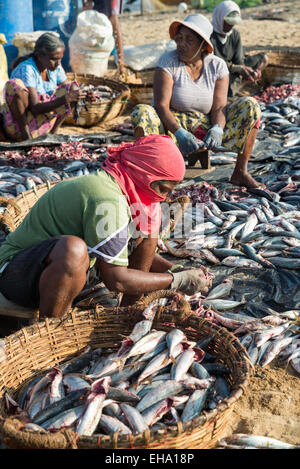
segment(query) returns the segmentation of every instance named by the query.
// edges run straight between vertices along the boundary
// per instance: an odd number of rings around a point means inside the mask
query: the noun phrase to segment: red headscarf
[[[136,224],[136,228],[145,234],[158,233],[161,220],[161,211],[159,202],[165,200],[165,197],[158,194],[150,187],[151,183],[158,180],[179,181],[183,179],[185,172],[185,164],[181,153],[171,138],[164,135],[151,135],[141,138],[133,143],[123,143],[117,147],[107,147],[108,157],[102,165],[102,168],[114,178],[120,187],[122,192],[127,198],[130,207],[133,220],[139,216],[139,220]]]

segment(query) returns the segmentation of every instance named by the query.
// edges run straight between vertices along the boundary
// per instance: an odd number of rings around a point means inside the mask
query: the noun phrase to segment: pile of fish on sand
[[[177,187],[173,194],[171,200],[186,194],[192,202],[187,207],[181,220],[183,226],[188,225],[193,227],[180,239],[180,231],[174,230],[158,241],[161,252],[169,254],[181,261],[191,260],[193,265],[202,263],[213,273],[232,271],[219,284],[215,282],[213,290],[206,295],[199,293],[190,298],[186,297],[190,302],[194,313],[201,315],[227,328],[237,335],[247,350],[253,365],[266,366],[276,358],[287,364],[291,364],[296,373],[300,373],[300,351],[299,308],[286,310],[281,300],[282,296],[280,281],[288,285],[299,283],[300,255],[300,193],[298,188],[300,179],[300,120],[299,116],[300,97],[291,96],[271,103],[261,102],[262,114],[261,125],[252,161],[249,165],[252,176],[260,176],[260,180],[267,188],[247,189],[234,187],[227,183],[219,184],[215,187],[208,183],[190,181]],[[254,277],[266,273],[274,283],[269,289],[276,287],[274,293],[275,309],[262,302],[257,292],[265,287],[265,283],[257,283],[253,301],[237,298],[236,291],[231,290],[237,271],[249,272]],[[236,155],[226,152],[212,155],[212,164],[221,165],[235,164]],[[201,206],[201,218],[195,208]]]
[[[158,307],[174,300],[160,299],[150,303],[144,311],[142,320],[135,325],[130,335],[123,340],[118,350],[109,354],[100,348],[92,351],[89,347],[80,356],[53,368],[45,375],[36,377],[20,391],[17,402],[6,392],[6,403],[8,411],[17,415],[23,422],[22,430],[48,432],[68,427],[80,435],[108,435],[118,432],[122,434],[137,434],[148,429],[164,429],[178,421],[187,422],[198,417],[203,410],[215,409],[222,400],[230,395],[230,386],[226,378],[232,371],[218,360],[218,356],[207,352],[206,349],[213,339],[213,334],[203,338],[196,342],[190,341],[182,330],[174,328],[168,332],[151,328]]]
[[[270,364],[273,360],[277,359],[286,366],[290,364],[297,373],[300,374],[300,311],[293,310],[280,313],[269,308],[269,314],[265,315],[261,318],[256,318],[248,314],[245,310],[246,300],[238,301],[230,299],[230,295],[233,283],[233,279],[228,277],[221,283],[213,287],[206,295],[199,293],[192,296],[185,295],[185,298],[190,304],[193,314],[207,319],[214,323],[224,327],[236,335],[240,342],[245,348],[253,365],[264,367]]]

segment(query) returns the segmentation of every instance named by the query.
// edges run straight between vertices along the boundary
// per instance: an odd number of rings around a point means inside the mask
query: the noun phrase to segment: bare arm
[[[86,96],[86,92],[82,90],[78,89],[71,89],[65,94],[67,95],[54,99],[56,100],[45,102],[40,102],[37,93],[36,89],[28,86],[29,96],[29,108],[31,112],[35,115],[46,113],[52,111],[56,109],[60,106],[70,103],[78,101]]]
[[[100,270],[101,278],[106,286],[109,290],[123,293],[130,296],[137,296],[157,290],[170,288],[169,287],[173,280],[173,276],[168,273],[154,273],[144,272],[140,270],[130,268],[106,263],[104,261],[98,260],[98,265]]]
[[[154,92],[154,106],[156,110],[158,115],[166,128],[174,134],[180,127],[170,110],[170,103],[172,95],[173,87],[173,80],[170,75],[161,69],[157,68],[155,71],[153,88]]]
[[[216,81],[214,92],[213,103],[212,108],[210,114],[210,118],[212,126],[217,124],[224,128],[226,123],[225,108],[227,104],[227,97],[229,81],[229,74],[221,79]]]

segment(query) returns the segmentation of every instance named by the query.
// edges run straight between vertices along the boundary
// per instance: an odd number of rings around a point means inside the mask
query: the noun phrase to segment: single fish
[[[51,430],[58,430],[60,429],[69,427],[73,425],[81,416],[84,410],[84,405],[81,405],[74,408],[65,411],[50,420],[45,421],[41,425],[41,427],[46,429],[50,431]]]
[[[238,301],[219,299],[207,299],[206,297],[204,301],[203,299],[203,306],[216,309],[218,311],[224,311],[233,309],[243,304],[245,304],[245,300]]]
[[[279,440],[269,437],[262,436],[258,435],[238,434],[233,434],[225,439],[226,441],[233,444],[238,445],[252,446],[256,448],[277,449],[299,449],[299,445],[295,445],[289,444]]]
[[[250,259],[243,258],[232,256],[230,256],[224,259],[223,259],[221,263],[227,266],[232,267],[238,267],[242,268],[245,267],[249,267],[258,269],[262,269],[262,267],[259,263],[254,261]]]
[[[181,417],[181,421],[184,422],[197,418],[200,414],[204,408],[207,397],[209,391],[209,387],[208,389],[203,389],[195,390],[190,397],[185,406],[182,413]]]
[[[230,278],[224,280],[221,284],[217,285],[216,287],[209,291],[208,295],[206,296],[206,300],[208,300],[219,299],[229,295],[231,291],[233,283],[233,280]]]
[[[97,380],[92,384],[90,392],[86,399],[85,407],[82,415],[78,421],[76,427],[76,433],[89,436],[93,434],[98,424],[102,414],[103,403],[106,397],[110,384],[110,377],[105,377]]]
[[[169,351],[169,355],[171,359],[173,358],[174,360],[174,350],[178,344],[182,343],[181,342],[186,340],[186,336],[181,330],[174,328],[166,335],[166,341]]]
[[[143,417],[138,409],[127,404],[122,403],[120,406],[128,422],[130,427],[135,434],[143,432],[149,428]]]
[[[188,349],[181,354],[179,356],[177,359],[177,363],[172,365],[170,373],[170,378],[175,380],[176,381],[180,381],[188,371],[196,356],[196,352],[192,349]],[[204,351],[202,357],[202,359],[204,355]]]
[[[162,417],[170,411],[173,401],[171,401],[173,400],[168,398],[158,402],[141,413],[142,416],[146,424],[150,427],[160,420]]]
[[[69,394],[59,401],[56,402],[46,408],[42,410],[36,415],[34,419],[34,423],[40,425],[47,420],[49,420],[54,417],[67,410],[75,406],[79,406],[80,402],[84,395],[88,391],[85,389],[81,389],[79,390],[70,392]]]
[[[117,418],[113,416],[106,415],[102,413],[99,423],[98,427],[103,430],[108,434],[120,433],[121,434],[130,434],[132,433],[131,429]],[[95,436],[97,435],[96,433]]]

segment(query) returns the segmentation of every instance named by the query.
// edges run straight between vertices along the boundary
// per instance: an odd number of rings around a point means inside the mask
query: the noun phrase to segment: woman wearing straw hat
[[[248,162],[255,142],[260,116],[260,107],[254,98],[241,98],[227,106],[227,97],[229,78],[229,73],[225,62],[213,54],[213,46],[210,40],[213,29],[211,23],[201,14],[190,14],[182,21],[175,21],[169,26],[170,37],[175,40],[177,48],[162,55],[159,60],[156,69],[154,79],[154,107],[141,104],[134,108],[131,116],[135,131],[136,138],[155,133],[168,133],[174,140],[185,157],[201,148],[206,149],[218,148],[222,146],[238,154],[235,168],[231,178],[232,184],[245,186],[251,188],[260,186],[250,175],[247,170]]]
[[[243,85],[250,82],[254,82],[260,79],[262,72],[268,64],[268,56],[263,52],[244,57],[243,48],[240,33],[234,27],[242,22],[241,14],[239,6],[234,1],[223,1],[217,5],[213,12],[212,19],[212,23],[214,31],[211,37],[211,41],[214,47],[214,54],[226,61],[230,73],[229,96],[234,96],[239,92]]]

